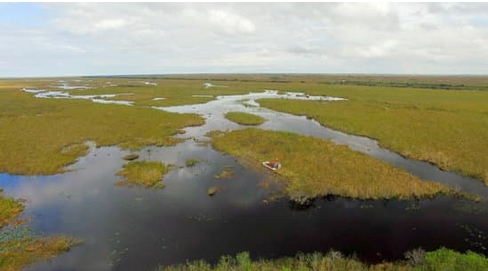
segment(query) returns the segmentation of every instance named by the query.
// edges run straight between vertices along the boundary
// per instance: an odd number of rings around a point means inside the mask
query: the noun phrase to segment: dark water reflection
[[[217,260],[221,255],[249,251],[254,258],[269,258],[293,255],[299,252],[326,251],[333,248],[347,254],[357,253],[360,258],[372,262],[401,258],[406,250],[422,247],[428,251],[444,246],[461,251],[472,250],[487,254],[485,234],[488,230],[488,204],[444,197],[418,201],[361,201],[332,197],[315,200],[311,208],[297,211],[285,198],[265,203],[277,190],[259,185],[269,177],[262,172],[255,172],[244,168],[233,159],[193,140],[188,140],[176,146],[164,148],[149,147],[138,152],[143,160],[156,160],[173,165],[173,170],[164,177],[165,189],[126,188],[113,185],[120,178],[115,175],[125,162],[121,157],[129,153],[114,147],[96,148],[69,168],[74,171],[59,175],[38,177],[16,176],[0,173],[0,184],[9,196],[27,198],[24,218],[32,217],[27,226],[48,234],[67,234],[83,238],[85,243],[50,261],[31,266],[28,270],[152,270],[159,265],[173,264],[195,259]],[[243,127],[225,120],[222,113],[237,109],[261,115],[268,119],[260,128],[274,130],[286,130],[333,140],[407,170],[423,178],[439,181],[457,186],[462,190],[488,196],[488,190],[478,181],[440,170],[429,164],[408,159],[379,147],[375,141],[340,133],[323,127],[314,121],[257,107],[248,107],[235,99],[230,101],[209,103],[205,106],[195,106],[172,108],[178,112],[196,112],[206,116],[208,122],[204,126],[188,128],[184,137],[203,139],[207,131],[219,129],[239,129]],[[235,177],[232,181],[213,177],[230,165],[234,169]],[[197,158],[201,162],[192,168],[185,167],[185,159]],[[207,188],[218,186],[223,189],[211,198],[207,194]]]
[[[143,159],[159,160],[174,165],[174,169],[163,179],[168,186],[161,190],[119,187],[112,184],[119,179],[114,174],[121,169],[124,162],[121,157],[128,153],[113,147],[95,149],[73,166],[74,172],[47,177],[18,177],[0,174],[0,184],[9,195],[28,199],[24,217],[32,217],[29,227],[50,234],[62,233],[85,238],[85,243],[50,261],[33,266],[29,270],[153,270],[156,266],[171,264],[202,258],[214,261],[221,255],[250,251],[253,257],[277,257],[302,252],[326,251],[332,248],[348,253],[357,253],[361,258],[374,262],[386,259],[401,258],[404,251],[421,246],[429,250],[444,246],[463,251],[468,249],[485,252],[465,230],[465,226],[483,231],[488,230],[488,220],[482,204],[444,197],[419,201],[359,201],[333,197],[315,200],[313,208],[305,210],[294,210],[286,199],[263,204],[273,190],[261,188],[258,183],[267,177],[244,169],[231,158],[193,141],[187,141],[174,147],[166,148],[149,148],[139,151]],[[213,176],[229,165],[234,168],[236,178],[232,180],[216,180]],[[203,161],[193,168],[182,167],[187,158],[197,158]],[[223,189],[212,198],[205,192],[210,186],[219,186]]]

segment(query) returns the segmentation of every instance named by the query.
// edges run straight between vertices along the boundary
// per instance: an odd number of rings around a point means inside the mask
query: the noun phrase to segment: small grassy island
[[[335,144],[329,141],[285,132],[275,132],[249,128],[247,129],[221,133],[210,133],[213,137],[213,144],[214,148],[239,158],[252,160],[256,165],[260,165],[262,161],[277,157],[283,166],[277,173],[282,177],[287,180],[286,193],[292,197],[296,196],[315,197],[331,194],[347,197],[362,199],[382,199],[397,198],[404,199],[416,197],[430,197],[440,193],[448,193],[452,190],[439,183],[423,181],[405,171],[363,154],[351,150],[346,146]]]
[[[169,167],[161,162],[153,161],[132,161],[124,165],[124,169],[116,174],[125,177],[125,180],[120,181],[115,184],[122,186],[127,185],[139,185],[147,187],[156,188],[164,188],[164,184],[162,181],[163,176],[169,171]]]
[[[80,239],[62,235],[56,236],[44,236],[34,233],[24,226],[19,225],[15,225],[14,221],[23,211],[24,207],[21,201],[6,197],[0,193],[0,270],[11,271],[21,270],[26,266],[35,262],[46,260],[54,257],[59,254],[69,250],[73,246],[83,241]],[[10,224],[14,224],[13,226],[7,226]]]
[[[225,113],[225,118],[236,123],[243,125],[259,125],[265,122],[265,119],[259,116],[247,113],[241,112],[230,112],[226,114]]]
[[[200,162],[198,161],[200,160],[196,159],[190,158],[192,159],[187,159],[185,162],[186,167],[192,167],[198,164]]]
[[[3,193],[0,192],[0,229],[4,227],[18,216],[20,215],[24,208],[22,204],[17,200],[7,197],[3,196]]]

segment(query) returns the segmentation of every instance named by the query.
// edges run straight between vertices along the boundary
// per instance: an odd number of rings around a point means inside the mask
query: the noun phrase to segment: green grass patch
[[[265,119],[259,116],[247,113],[241,112],[230,112],[225,114],[225,118],[239,124],[244,125],[259,125],[263,123],[264,123]]]
[[[125,156],[122,158],[125,160],[131,161],[139,158],[139,155],[137,154],[129,154]]]
[[[232,167],[226,167],[218,174],[214,175],[214,179],[225,179],[229,180],[234,178],[235,176],[235,175],[234,171]]]
[[[286,132],[276,132],[250,128],[224,133],[212,133],[214,148],[239,158],[250,159],[256,166],[261,166],[261,162],[278,157],[283,167],[276,172],[287,181],[285,190],[292,198],[298,196],[316,197],[329,194],[362,199],[383,199],[396,198],[405,199],[415,197],[429,197],[441,193],[448,193],[452,190],[438,183],[423,181],[403,170],[361,153],[353,151],[344,145],[338,145],[328,141]]]
[[[283,112],[299,115],[304,115],[315,119],[323,125],[348,133],[365,136],[377,139],[382,146],[414,159],[427,161],[435,164],[443,169],[462,173],[488,182],[488,136],[488,92],[472,91],[426,90],[377,87],[339,86],[324,86],[305,87],[306,92],[313,95],[333,95],[348,98],[348,101],[334,102],[304,101],[295,101],[280,99],[265,99],[259,100],[261,106]]]
[[[47,237],[33,237],[11,238],[7,241],[0,241],[0,270],[9,271],[18,271],[22,270],[27,266],[33,263],[50,259],[60,254],[69,250],[73,246],[82,243],[81,239],[64,236],[51,236]]]
[[[278,89],[284,91],[303,91],[312,95],[331,95],[350,99],[343,102],[324,102],[281,100],[260,100],[261,105],[277,110],[299,115],[307,115],[332,128],[346,132],[378,139],[381,145],[411,158],[432,162],[447,170],[451,170],[488,181],[488,136],[488,91],[435,90],[431,88],[485,89],[488,84],[488,76],[381,76],[359,75],[291,75],[287,74],[225,75],[210,75],[199,75],[173,76],[89,78],[87,82],[92,89],[69,91],[75,94],[84,94],[131,93],[113,99],[135,101],[135,107],[94,104],[89,101],[34,99],[31,94],[18,91],[23,87],[51,89],[58,79],[33,79],[0,80],[0,150],[0,171],[21,174],[52,174],[64,171],[63,166],[72,163],[87,150],[81,145],[88,140],[93,140],[100,146],[119,145],[125,148],[138,148],[144,145],[162,145],[173,144],[176,139],[170,136],[186,126],[202,124],[203,119],[195,115],[181,115],[151,110],[146,106],[167,106],[207,102],[219,95],[240,94],[267,89]],[[80,145],[70,153],[61,153],[61,149],[74,144]],[[228,87],[204,88],[206,82]],[[158,86],[145,86],[142,81],[156,82]],[[117,87],[104,87],[109,80]],[[210,97],[195,97],[195,95],[210,95]],[[163,96],[164,100],[152,100]]]
[[[202,260],[190,262],[183,264],[166,267],[160,267],[157,271],[252,271],[256,270],[277,271],[290,271],[294,270],[307,271],[418,271],[453,271],[457,270],[474,271],[479,271],[488,270],[488,259],[482,255],[470,252],[464,254],[443,248],[427,253],[422,252],[415,261],[411,258],[394,262],[386,262],[371,265],[364,263],[353,257],[347,257],[336,251],[331,251],[326,254],[319,253],[305,254],[299,254],[294,257],[288,257],[270,260],[252,260],[247,252],[241,253],[234,256],[222,256],[217,264],[212,265]]]
[[[163,176],[169,171],[169,167],[161,162],[153,161],[132,161],[124,165],[124,169],[116,174],[122,176],[126,179],[115,184],[120,185],[139,185],[147,187],[156,188],[164,188],[164,184],[162,181]]]
[[[0,191],[0,229],[11,222],[13,220],[20,215],[24,208],[21,202],[12,198],[8,197],[5,197]]]
[[[81,243],[81,239],[74,238],[62,235],[58,236],[41,236],[34,233],[26,227],[22,226],[18,226],[12,223],[20,214],[23,211],[24,207],[21,201],[6,197],[0,194],[0,270],[9,271],[16,271],[21,270],[28,265],[36,262],[46,260],[52,258],[61,253],[68,250],[72,246]],[[14,226],[6,226],[12,224]]]
[[[197,159],[187,159],[185,162],[186,167],[192,167],[198,164],[199,162],[199,160]]]
[[[105,104],[97,104],[90,101],[80,100],[52,99],[39,99],[19,90],[22,86],[30,86],[29,82],[20,81],[13,85],[0,81],[0,126],[2,130],[0,137],[0,172],[28,175],[61,173],[65,171],[64,167],[69,164],[74,163],[79,156],[85,155],[88,149],[83,143],[87,141],[95,141],[98,146],[118,145],[125,149],[138,149],[146,145],[168,146],[180,141],[172,136],[186,126],[200,125],[205,122],[200,116],[193,114],[182,114],[170,113],[143,107],[135,107]],[[104,88],[105,93],[110,91]]]

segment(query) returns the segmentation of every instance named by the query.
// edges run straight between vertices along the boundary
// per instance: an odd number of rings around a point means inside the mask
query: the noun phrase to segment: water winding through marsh
[[[292,255],[298,252],[326,251],[333,248],[348,254],[356,252],[361,259],[373,262],[401,258],[406,250],[421,247],[430,250],[443,246],[463,251],[468,249],[486,254],[488,223],[488,204],[447,197],[439,197],[429,200],[397,201],[363,201],[332,197],[316,199],[312,208],[305,210],[294,209],[286,199],[270,200],[276,191],[272,188],[263,188],[262,181],[267,179],[266,173],[249,171],[233,159],[193,140],[189,139],[173,147],[147,147],[139,151],[140,160],[157,160],[173,165],[173,170],[164,177],[167,187],[161,190],[153,189],[118,187],[113,184],[119,179],[115,174],[125,162],[122,157],[129,153],[116,147],[91,148],[90,153],[69,167],[73,171],[53,176],[17,176],[0,173],[0,184],[10,196],[27,198],[27,203],[23,218],[33,217],[27,224],[30,228],[50,234],[62,233],[84,238],[85,243],[51,261],[34,265],[26,270],[152,270],[159,265],[167,265],[201,258],[214,261],[221,255],[250,250],[252,256],[269,258]],[[188,128],[180,137],[206,140],[205,133],[212,130],[241,129],[245,127],[226,120],[222,115],[229,111],[242,111],[259,115],[267,119],[259,128],[273,130],[284,130],[329,139],[397,166],[423,178],[457,186],[463,191],[486,195],[488,190],[481,182],[443,171],[430,164],[404,158],[393,152],[380,148],[374,140],[345,134],[323,127],[316,122],[302,117],[276,112],[257,106],[256,99],[268,97],[279,97],[279,93],[268,92],[245,95],[225,96],[205,104],[160,108],[171,112],[198,113],[206,117],[206,125]],[[229,167],[233,168],[236,178],[229,180],[215,179],[214,175]],[[223,189],[210,198],[205,191],[214,185]],[[185,159],[196,158],[200,161],[195,167],[185,167]],[[293,98],[293,94],[282,94],[281,98]]]

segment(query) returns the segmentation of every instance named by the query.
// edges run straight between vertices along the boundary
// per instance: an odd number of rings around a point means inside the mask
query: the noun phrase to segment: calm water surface
[[[255,113],[269,119],[259,128],[273,130],[285,130],[332,140],[402,168],[420,177],[453,185],[464,191],[487,196],[488,190],[478,181],[440,170],[430,164],[403,158],[397,154],[378,147],[377,142],[366,138],[352,136],[325,128],[313,120],[276,112],[259,107],[254,100],[276,94],[264,93],[236,96],[227,96],[206,104],[166,108],[167,111],[200,113],[207,121],[204,126],[187,128],[187,133],[181,136],[189,139],[173,147],[150,147],[140,150],[141,160],[156,160],[173,165],[173,170],[164,177],[166,187],[162,189],[132,188],[113,186],[120,179],[116,174],[125,162],[121,157],[129,153],[115,147],[93,148],[89,154],[70,167],[71,172],[52,176],[35,177],[0,174],[0,184],[9,196],[27,198],[26,209],[22,218],[31,218],[27,225],[32,229],[49,234],[67,234],[83,238],[86,242],[50,261],[31,266],[28,270],[152,270],[158,266],[178,263],[195,259],[217,260],[220,255],[249,251],[253,258],[271,258],[293,255],[299,252],[327,251],[332,248],[347,254],[356,253],[361,259],[373,262],[401,258],[406,250],[420,247],[430,250],[443,246],[462,251],[471,250],[486,254],[488,223],[488,204],[447,197],[415,201],[360,201],[334,197],[316,199],[312,207],[304,210],[295,208],[286,198],[271,200],[280,190],[276,187],[263,188],[263,181],[269,180],[269,173],[262,171],[252,171],[241,166],[232,158],[197,142],[193,138],[205,140],[204,134],[212,130],[240,129],[244,127],[223,119],[224,112],[236,110]],[[213,176],[230,167],[235,171],[235,179],[217,179]],[[197,158],[201,162],[192,168],[185,167],[185,159]],[[207,189],[216,185],[222,189],[212,198],[206,194]]]

